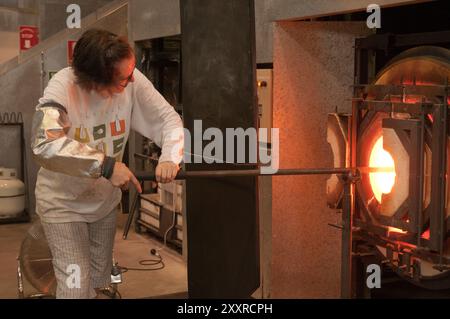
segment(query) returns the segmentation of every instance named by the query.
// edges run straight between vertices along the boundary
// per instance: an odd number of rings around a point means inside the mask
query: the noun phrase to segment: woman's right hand
[[[135,185],[136,189],[139,193],[142,193],[142,189],[140,183],[126,165],[120,162],[115,162],[113,173],[110,179],[109,179],[112,184],[116,187],[120,187],[123,190],[127,190],[130,182],[131,182]]]

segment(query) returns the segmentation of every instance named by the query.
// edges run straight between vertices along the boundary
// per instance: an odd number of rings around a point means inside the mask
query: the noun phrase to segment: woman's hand
[[[157,165],[155,174],[157,182],[166,183],[168,183],[174,180],[179,170],[179,165],[176,164],[170,161],[166,161],[168,162],[162,162]]]
[[[123,190],[127,190],[129,186],[130,181],[131,182],[135,185],[136,189],[139,193],[142,193],[142,189],[140,183],[126,165],[120,162],[115,162],[113,173],[110,179],[109,179],[113,185],[113,186],[118,187],[119,187]]]

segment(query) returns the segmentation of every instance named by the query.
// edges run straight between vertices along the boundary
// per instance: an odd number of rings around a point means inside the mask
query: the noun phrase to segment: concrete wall
[[[363,22],[280,22],[275,25],[274,34],[274,85],[273,126],[279,128],[280,136],[280,168],[313,168],[333,166],[331,150],[326,140],[327,114],[334,111],[337,106],[340,112],[351,111],[351,99],[352,93],[354,56],[353,47],[355,37],[365,36],[369,31]],[[341,232],[327,224],[339,222],[340,215],[326,207],[326,180],[329,176],[285,176],[272,178],[272,298],[338,298],[340,294],[340,266]]]
[[[180,7],[179,0],[129,0],[130,12],[130,36],[133,41],[137,41],[162,37],[177,35],[181,33],[180,28]]]
[[[28,177],[27,191],[30,196],[30,212],[34,214],[35,204],[34,191],[38,166],[32,161],[29,147],[30,143],[30,137],[31,123],[34,110],[39,98],[42,94],[42,88],[45,87],[48,81],[48,71],[56,71],[67,66],[67,40],[72,39],[76,40],[86,28],[93,27],[98,27],[106,29],[119,34],[127,34],[127,29],[128,9],[124,1],[117,1],[110,5],[85,18],[83,21],[84,28],[76,30],[65,30],[42,42],[37,46],[25,52],[20,57],[20,61],[17,57],[0,66],[0,101],[0,112],[22,112],[24,123],[26,150]],[[44,52],[44,68],[45,76],[41,83],[41,51]],[[7,152],[4,156],[9,156]]]
[[[3,3],[0,2],[0,64],[10,59],[19,54],[19,25],[38,25],[38,21],[39,21],[37,12],[31,8],[19,8],[16,4],[11,1]]]
[[[0,31],[0,37],[1,41],[0,48],[0,64],[12,58],[17,55],[18,55],[19,51],[19,34],[18,32],[14,32]]]
[[[273,20],[271,17],[270,12],[271,8],[269,7],[270,3],[266,0],[255,0],[255,16],[256,50],[256,63],[272,63],[273,29]]]

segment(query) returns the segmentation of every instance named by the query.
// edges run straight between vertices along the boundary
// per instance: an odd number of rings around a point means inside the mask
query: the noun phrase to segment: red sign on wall
[[[68,65],[71,66],[72,62],[74,49],[75,47],[76,41],[70,40],[67,43],[67,51]]]
[[[20,26],[20,50],[27,50],[31,48],[39,43],[39,31],[38,27],[34,26],[27,26],[23,25],[25,26]]]

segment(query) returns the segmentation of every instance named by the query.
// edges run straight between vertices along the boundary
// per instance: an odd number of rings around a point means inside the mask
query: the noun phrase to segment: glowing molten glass
[[[394,233],[405,234],[408,232],[401,229],[393,227],[388,227],[388,234],[390,233]]]
[[[392,170],[391,172],[374,172],[369,174],[370,182],[374,195],[377,201],[381,203],[382,194],[390,193],[395,182],[395,178],[396,176],[394,168],[394,161],[392,157],[388,152],[383,149],[383,137],[380,137],[376,142],[371,152],[369,162],[369,167],[380,168],[386,168]]]

